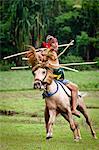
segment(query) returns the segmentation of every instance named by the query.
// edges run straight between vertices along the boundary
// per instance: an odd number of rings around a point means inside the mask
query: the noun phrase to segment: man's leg
[[[71,107],[72,111],[72,115],[73,114],[77,116],[80,117],[80,113],[76,110],[77,104],[78,88],[79,87],[75,84],[71,82],[69,82],[69,83],[65,85],[71,90],[72,102],[72,109]]]

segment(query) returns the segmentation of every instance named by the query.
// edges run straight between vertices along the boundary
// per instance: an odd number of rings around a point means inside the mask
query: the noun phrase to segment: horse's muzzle
[[[44,86],[43,86],[41,81],[40,80],[36,80],[34,83],[34,89],[44,89]]]

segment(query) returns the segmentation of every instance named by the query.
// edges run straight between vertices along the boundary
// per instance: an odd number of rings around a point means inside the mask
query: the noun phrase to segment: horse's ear
[[[39,68],[40,67],[42,67],[42,64],[39,63],[37,64],[36,65],[32,67],[32,72],[33,72]]]
[[[49,63],[47,62],[42,62],[41,67],[47,69],[48,71],[49,67]]]
[[[34,47],[29,45],[28,44],[29,49],[27,50],[29,50],[26,55],[26,57],[27,57],[29,62],[32,66],[33,67],[39,63],[38,58],[37,60],[37,55]]]

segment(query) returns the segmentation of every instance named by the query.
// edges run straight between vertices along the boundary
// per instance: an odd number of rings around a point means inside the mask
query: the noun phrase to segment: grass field
[[[69,127],[68,123],[60,116],[56,117],[56,122],[54,126],[54,130],[53,139],[46,141],[45,137],[46,137],[44,121],[43,112],[44,114],[44,101],[41,96],[42,92],[41,92],[37,90],[32,90],[32,75],[30,71],[10,71],[8,72],[0,72],[0,108],[1,115],[0,118],[0,150],[78,150],[98,150],[99,148],[99,139],[95,140],[91,137],[90,131],[82,115],[80,119],[76,118],[75,119],[79,122],[81,130],[82,138],[83,139],[79,142],[75,143],[73,140],[73,136]],[[70,79],[78,84],[79,84],[81,90],[87,91],[87,95],[84,100],[87,106],[97,108],[95,109],[88,109],[89,114],[98,138],[99,138],[99,84],[99,72],[95,72],[91,71],[92,72],[81,72],[77,73],[71,72],[66,72],[65,75],[68,79]]]
[[[10,71],[0,72],[0,81],[1,79],[0,83],[1,83],[0,91],[6,91],[19,90],[17,91],[21,90],[25,90],[29,89],[28,90],[32,89],[32,82],[33,78],[32,74],[30,70],[24,71],[24,70],[22,71]],[[99,71],[86,71],[75,73],[77,72],[71,72],[67,71],[66,73],[65,71],[65,77],[73,82],[74,82],[79,85],[80,90],[99,90]]]

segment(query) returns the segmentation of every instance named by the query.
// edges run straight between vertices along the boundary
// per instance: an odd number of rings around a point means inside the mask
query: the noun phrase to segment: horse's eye
[[[44,71],[41,73],[45,74],[47,72]]]

